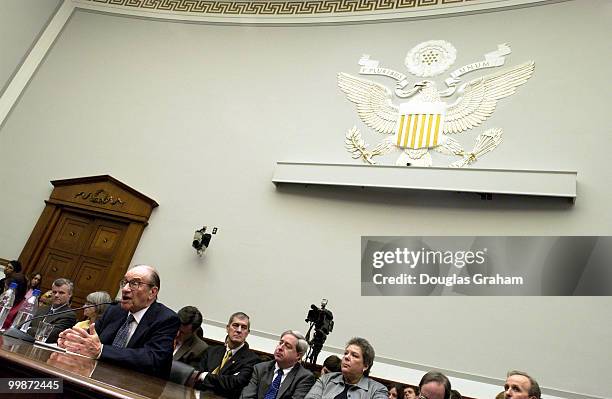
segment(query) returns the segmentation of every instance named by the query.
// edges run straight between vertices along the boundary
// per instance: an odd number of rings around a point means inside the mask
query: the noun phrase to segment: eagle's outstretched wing
[[[355,77],[346,73],[340,72],[338,75],[338,84],[340,88],[347,96],[350,101],[356,103],[358,115],[365,124],[370,127],[381,133],[388,134],[393,134],[395,129],[396,123],[398,118],[399,108],[392,103],[392,93],[388,88],[375,82]]]
[[[510,69],[469,81],[465,87],[463,96],[447,108],[444,127],[444,133],[457,133],[474,127],[479,125],[491,115],[495,109],[498,100],[514,93],[517,87],[523,84],[530,78],[534,71],[535,65],[533,60]]]

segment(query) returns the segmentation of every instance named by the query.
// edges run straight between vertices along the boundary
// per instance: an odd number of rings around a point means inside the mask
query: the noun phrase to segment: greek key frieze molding
[[[452,14],[551,3],[565,0],[306,0],[302,1],[294,0],[252,0],[136,0],[72,0],[77,7],[119,13],[175,19],[247,23],[267,22],[272,23],[328,22],[390,19],[435,16],[443,14]]]
[[[244,15],[297,15],[350,13],[397,10],[421,7],[432,7],[459,3],[475,2],[479,0],[317,0],[295,1],[281,1],[277,0],[263,1],[258,0],[252,1],[178,0],[86,0],[95,3],[151,10],[208,14]]]

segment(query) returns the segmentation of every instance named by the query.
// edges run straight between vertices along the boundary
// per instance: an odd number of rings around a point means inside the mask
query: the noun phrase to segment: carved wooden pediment
[[[56,202],[84,209],[97,210],[130,218],[134,218],[145,221],[149,218],[153,209],[158,206],[157,202],[109,175],[93,176],[50,181],[55,186],[48,202]]]

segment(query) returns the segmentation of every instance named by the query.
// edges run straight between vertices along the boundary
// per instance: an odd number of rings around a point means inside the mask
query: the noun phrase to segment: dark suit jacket
[[[171,369],[173,349],[173,341],[180,325],[179,319],[176,313],[158,302],[153,302],[145,313],[125,348],[112,347],[113,341],[119,329],[126,320],[128,312],[124,310],[118,305],[110,306],[95,324],[96,329],[103,347],[100,360],[112,362],[124,367],[140,371],[144,373],[163,378],[167,378]]]
[[[231,357],[217,375],[212,374],[213,369],[220,365],[226,351],[226,346],[218,346],[210,347],[205,352],[199,367],[200,371],[208,372],[204,381],[197,380],[195,388],[201,390],[211,390],[216,394],[228,398],[239,398],[242,389],[248,384],[255,364],[259,362],[259,358],[254,352],[250,350],[248,344],[245,342],[244,346]]]
[[[276,399],[303,399],[315,383],[315,379],[313,374],[299,363],[297,363],[288,374],[283,381],[277,394]],[[265,362],[256,364],[249,383],[243,390],[239,399],[263,399],[271,384],[274,377],[275,364],[275,360]]]
[[[30,326],[28,329],[28,334],[35,336],[36,331],[40,322],[43,321],[55,325],[46,342],[49,343],[56,343],[58,338],[59,333],[66,329],[71,328],[76,322],[76,313],[72,311],[58,315],[54,315],[50,314],[43,318],[32,321]],[[34,317],[45,315],[50,311],[50,306],[45,306],[38,309],[35,314]],[[56,312],[68,310],[70,309],[69,304],[66,304],[56,309]]]
[[[205,350],[208,348],[208,344],[202,340],[197,336],[194,333],[189,339],[184,342],[173,356],[173,360],[177,360],[190,365],[197,369],[203,356]]]

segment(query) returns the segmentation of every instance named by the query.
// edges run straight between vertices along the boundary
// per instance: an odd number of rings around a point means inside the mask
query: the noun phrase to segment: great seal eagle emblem
[[[439,91],[433,78],[442,74],[456,61],[456,50],[452,44],[442,40],[432,40],[419,44],[409,51],[405,59],[405,64],[409,72],[416,77],[411,85],[407,75],[389,68],[381,67],[379,61],[370,59],[369,55],[363,55],[359,61],[361,75],[380,75],[394,79],[396,83],[393,93],[388,87],[373,81],[342,72],[338,73],[338,86],[356,106],[358,115],[365,125],[386,136],[382,141],[372,147],[368,146],[356,126],[350,129],[346,135],[345,146],[355,159],[361,159],[370,164],[376,164],[374,158],[396,151],[402,151],[395,165],[412,166],[432,166],[431,150],[460,159],[450,163],[448,167],[462,167],[473,163],[480,157],[496,148],[502,140],[502,128],[491,128],[479,135],[472,150],[467,152],[452,135],[464,132],[479,126],[492,115],[499,100],[515,93],[518,86],[523,85],[533,74],[535,67],[534,61],[530,61],[473,79],[462,84],[461,76],[488,68],[497,68],[505,64],[505,56],[512,52],[507,44],[499,44],[496,50],[484,55],[484,59],[464,66],[452,72],[444,82],[447,88]],[[394,96],[400,99],[398,103],[394,102]]]

